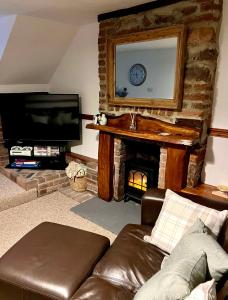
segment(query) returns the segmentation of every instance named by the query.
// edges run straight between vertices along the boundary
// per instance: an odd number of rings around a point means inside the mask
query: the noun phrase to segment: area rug
[[[10,209],[0,212],[0,257],[14,244],[22,237],[33,228],[39,224],[46,221],[53,222],[70,226],[93,232],[106,236],[110,239],[111,243],[115,239],[115,235],[109,231],[77,215],[70,210],[71,208],[79,203],[75,200],[66,196],[59,192],[54,192],[54,193],[38,198],[32,201]]]
[[[140,205],[132,201],[126,202],[122,201],[118,202],[114,201],[108,202],[102,200],[97,197],[95,197],[79,205],[72,208],[71,211],[84,218],[94,223],[107,229],[117,235],[123,227],[128,223],[135,224],[140,224],[140,219],[141,209]]]

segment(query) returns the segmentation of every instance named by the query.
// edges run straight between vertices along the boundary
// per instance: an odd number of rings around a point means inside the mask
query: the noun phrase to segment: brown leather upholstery
[[[163,202],[165,195],[165,190],[152,188],[154,189],[150,189],[145,193],[144,194],[142,198],[141,217],[141,224],[146,225],[154,226],[160,212]],[[153,200],[153,208],[151,205],[151,200]]]
[[[117,284],[117,285],[101,278],[102,277],[91,276],[93,277],[88,278],[86,281],[82,286],[75,294],[72,298],[72,300],[109,300],[132,300],[134,296],[134,294],[132,293],[127,289],[122,286]]]
[[[119,233],[118,237],[110,248],[99,262],[95,268],[93,275],[99,276],[111,282],[118,283],[134,292],[140,288],[145,282],[147,280],[160,269],[160,266],[164,256],[161,250],[154,246],[146,243],[143,240],[143,236],[151,233],[151,227],[146,226],[129,224]]]
[[[0,281],[4,283],[12,283],[18,287],[18,294],[22,296],[17,299],[31,299],[29,298],[24,298],[23,289],[33,292],[30,298],[34,300],[36,293],[48,298],[39,297],[36,299],[70,299],[75,292],[86,278],[92,273],[95,265],[109,246],[109,240],[105,237],[85,231],[70,227],[52,223],[42,223],[25,236],[0,259]],[[4,289],[0,288],[0,299],[9,300],[14,300],[18,298],[3,297],[4,293]]]
[[[74,296],[72,300],[88,300],[90,299],[109,300],[113,299],[118,300],[124,300],[133,299],[133,296],[138,289],[153,275],[160,270],[160,266],[164,256],[163,252],[158,248],[143,241],[143,236],[151,233],[151,227],[147,226],[129,224],[124,227],[113,244],[96,266],[94,270],[92,279],[88,279],[79,289]]]
[[[134,225],[130,224],[123,228],[111,247],[106,251],[109,244],[106,238],[72,228],[59,225],[62,229],[54,230],[56,224],[45,223],[27,235],[6,254],[0,261],[0,300],[47,300],[52,299],[61,300],[65,299],[76,300],[132,300],[136,291],[154,274],[159,270],[164,254],[160,249],[143,241],[143,235],[150,234],[162,207],[164,196],[164,191],[160,191],[155,195],[153,191],[145,193],[142,203],[142,225]],[[221,210],[228,209],[228,202],[221,202],[190,196],[192,200],[206,206]],[[218,240],[228,253],[228,220],[223,227]],[[227,288],[219,293],[226,296],[228,292]],[[219,288],[223,286],[226,278],[220,283]],[[95,264],[99,260],[91,276],[90,275]]]

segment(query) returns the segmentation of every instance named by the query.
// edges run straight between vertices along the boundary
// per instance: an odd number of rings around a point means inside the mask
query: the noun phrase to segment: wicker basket
[[[70,185],[73,190],[78,192],[82,192],[86,190],[87,186],[87,178],[85,177],[75,177],[74,179],[70,179]]]

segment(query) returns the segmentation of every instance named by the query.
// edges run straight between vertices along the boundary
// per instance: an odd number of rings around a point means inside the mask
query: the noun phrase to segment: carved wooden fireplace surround
[[[98,174],[98,193],[100,198],[109,202],[113,197],[114,155],[114,137],[116,136],[128,139],[134,139],[142,141],[148,141],[155,142],[161,145],[165,145],[167,149],[167,158],[165,176],[165,188],[169,188],[175,191],[179,191],[186,186],[187,174],[190,151],[193,147],[196,147],[200,140],[200,130],[166,123],[158,120],[143,117],[139,115],[136,116],[136,130],[130,130],[131,119],[129,114],[126,114],[119,117],[109,117],[107,125],[104,126],[100,125],[88,124],[86,128],[99,130]]]

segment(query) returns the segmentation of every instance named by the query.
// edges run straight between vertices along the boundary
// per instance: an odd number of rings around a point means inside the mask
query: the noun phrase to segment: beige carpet
[[[0,211],[28,202],[35,199],[37,195],[36,189],[34,189],[27,191],[5,176],[0,173]]]
[[[56,192],[34,200],[16,207],[0,212],[0,257],[16,242],[25,234],[37,225],[45,221],[54,222],[71,226],[107,236],[112,242],[115,238],[115,235],[109,231],[75,214],[75,213],[69,210],[79,203],[75,200],[68,197],[59,192]]]

